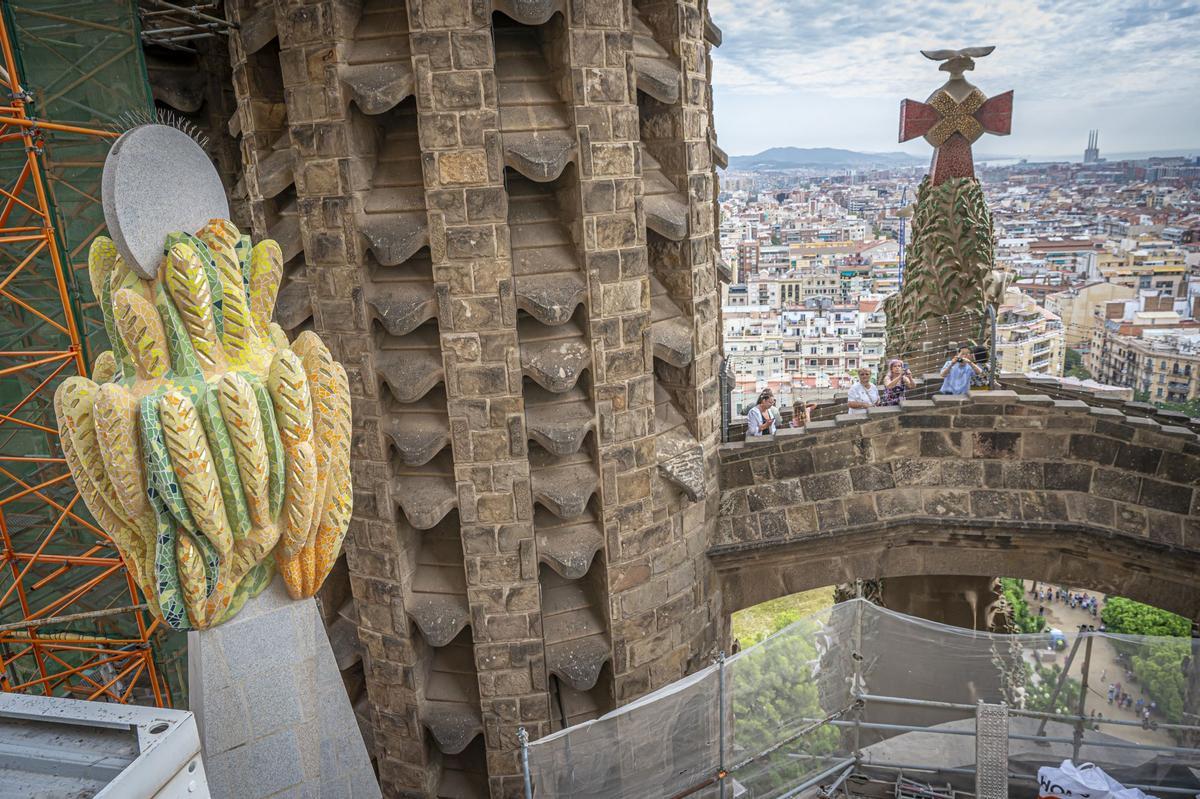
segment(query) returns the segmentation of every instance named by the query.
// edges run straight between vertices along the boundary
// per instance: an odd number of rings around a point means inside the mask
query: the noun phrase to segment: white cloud
[[[1193,137],[1200,117],[1195,87],[1200,85],[1200,3],[1196,0],[995,0],[987,3],[920,0],[910,3],[857,2],[838,6],[813,0],[710,0],[710,12],[724,33],[724,44],[714,52],[718,130],[730,152],[743,152],[736,127],[729,138],[724,129],[723,106],[750,106],[757,96],[765,109],[803,100],[810,116],[836,115],[848,100],[896,107],[903,96],[922,99],[942,81],[934,65],[918,54],[920,48],[996,44],[996,52],[979,62],[972,79],[990,94],[1015,89],[1018,122],[1027,110],[1060,124],[1061,151],[1074,151],[1079,132],[1106,122],[1118,129],[1127,105],[1168,109],[1176,145],[1163,145],[1165,131],[1147,129],[1145,139],[1156,147],[1200,145]],[[1035,149],[1053,144],[1053,136],[1043,133],[1027,143]],[[782,134],[776,144],[799,143]]]

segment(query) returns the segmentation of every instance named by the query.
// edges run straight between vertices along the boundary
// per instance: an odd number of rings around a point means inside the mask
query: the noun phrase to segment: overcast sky
[[[722,148],[731,154],[752,154],[772,146],[829,146],[868,151],[930,152],[923,140],[897,145],[898,109],[902,98],[924,100],[948,76],[918,50],[994,44],[997,49],[966,76],[989,96],[1014,89],[1013,135],[1003,138],[986,135],[975,147],[977,154],[1081,155],[1090,128],[1099,128],[1101,153],[1193,148],[1200,154],[1200,0],[911,0],[907,2],[800,0],[710,0],[711,16],[723,32],[723,45],[712,52],[716,126]]]

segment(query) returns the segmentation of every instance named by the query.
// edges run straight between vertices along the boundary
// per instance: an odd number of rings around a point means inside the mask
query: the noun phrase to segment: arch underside
[[[1080,524],[1059,522],[1010,522],[933,517],[874,523],[799,539],[719,545],[707,551],[718,577],[726,614],[786,595],[853,580],[928,575],[1010,576],[1079,586],[1130,598],[1200,620],[1200,553],[1118,534]]]

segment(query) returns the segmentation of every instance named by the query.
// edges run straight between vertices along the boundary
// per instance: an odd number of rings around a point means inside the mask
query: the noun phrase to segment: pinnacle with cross
[[[971,145],[985,133],[1008,135],[1011,131],[1013,91],[1009,91],[989,99],[982,91],[964,79],[963,72],[974,69],[974,59],[986,56],[994,50],[994,46],[965,48],[960,50],[921,50],[928,59],[945,62],[938,69],[950,72],[950,79],[933,93],[924,103],[908,99],[902,101],[900,119],[900,143],[922,135],[935,148],[929,174],[931,183],[935,187],[949,178],[974,176]]]

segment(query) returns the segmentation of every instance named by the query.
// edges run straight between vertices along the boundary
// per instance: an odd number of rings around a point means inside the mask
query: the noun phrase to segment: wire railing
[[[996,361],[991,343],[995,337],[988,334],[991,318],[988,314],[971,311],[930,319],[905,327],[922,335],[922,345],[903,351],[887,350],[872,378],[884,402],[884,384],[891,360],[900,360],[912,375],[915,385],[905,390],[904,396],[910,399],[926,398],[937,392],[942,382],[939,372],[947,361],[963,346],[969,347],[982,373],[973,379],[974,386],[994,385]],[[723,441],[738,440],[746,435],[745,418],[750,406],[754,404],[753,400],[740,406],[731,405],[728,423],[725,428]],[[833,399],[819,403],[813,413],[812,421],[828,419],[850,410],[844,393],[850,386],[845,386],[836,391]],[[798,352],[786,354],[799,360],[815,360],[819,362],[831,358],[830,354],[803,351],[806,339],[797,338]],[[773,409],[777,417],[777,428],[790,427],[794,419],[792,408]],[[796,400],[803,390],[792,389],[792,399]],[[929,342],[944,342],[935,349]],[[808,369],[820,367],[809,364]]]
[[[889,361],[894,358],[904,361],[912,372],[916,386],[905,393],[908,399],[927,398],[937,393],[942,381],[939,372],[957,344],[972,346],[976,360],[984,370],[984,375],[972,380],[972,388],[1004,387],[1004,373],[1027,362],[1030,368],[1023,372],[1014,371],[1008,378],[1010,387],[1025,386],[1025,378],[1041,373],[1038,364],[1049,364],[1057,352],[1058,363],[1065,364],[1068,336],[1075,333],[1085,351],[1094,347],[1093,342],[1106,340],[1103,327],[1085,322],[1066,322],[1048,334],[1062,337],[1062,347],[1044,347],[1041,353],[1023,353],[1031,342],[1013,339],[996,329],[994,317],[988,313],[965,312],[923,321],[904,328],[906,332],[920,331],[926,344],[899,352],[888,350],[871,379],[883,391],[882,383]],[[828,420],[848,411],[846,392],[857,378],[850,369],[832,376],[840,385],[818,388],[789,386],[785,379],[776,413],[778,428],[792,426],[791,402],[815,394],[833,394],[832,398],[818,399],[812,412],[812,421]],[[1168,385],[1158,381],[1159,374],[1142,369],[1136,373],[1109,374],[1103,370],[1095,378],[1099,382],[1140,391]],[[810,362],[791,372],[811,372],[827,360],[854,357],[854,353],[838,354],[804,351],[809,339],[795,338],[796,350],[784,351],[778,358]],[[743,394],[730,404],[727,423],[723,427],[725,441],[740,440],[745,434],[745,415],[756,400],[754,396]],[[1144,415],[1160,416],[1163,421],[1189,426],[1193,424],[1186,415],[1154,409],[1147,404]],[[1057,388],[1044,384],[1037,388],[1061,398],[1080,398],[1079,392],[1068,386]],[[757,352],[738,352],[726,356],[733,362],[755,359],[764,354]],[[1176,378],[1175,390],[1191,382],[1191,375],[1161,375]],[[736,390],[736,374],[726,381],[723,397]],[[1115,407],[1123,401],[1097,399],[1098,403]],[[946,342],[940,350],[927,342]],[[1097,361],[1105,357],[1103,352],[1092,357]],[[1151,396],[1156,402],[1167,398]]]

